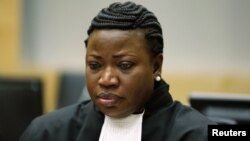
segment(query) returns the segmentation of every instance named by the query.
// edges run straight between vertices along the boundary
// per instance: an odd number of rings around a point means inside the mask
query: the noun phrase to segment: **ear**
[[[153,58],[153,72],[154,76],[159,75],[161,74],[162,68],[163,58],[163,54],[161,53],[159,54]]]

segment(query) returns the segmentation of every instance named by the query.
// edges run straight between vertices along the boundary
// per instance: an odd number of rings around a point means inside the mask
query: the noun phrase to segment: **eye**
[[[91,62],[89,63],[89,67],[91,70],[95,70],[100,68],[101,66],[101,64],[97,62]]]
[[[121,68],[123,70],[127,70],[131,69],[134,65],[134,63],[130,62],[122,62],[118,64],[119,68]]]

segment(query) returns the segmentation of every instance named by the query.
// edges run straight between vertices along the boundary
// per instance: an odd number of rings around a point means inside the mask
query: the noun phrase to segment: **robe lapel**
[[[104,120],[104,116],[92,103],[89,108],[90,110],[87,112],[83,112],[88,114],[83,115],[81,116],[86,116],[82,122],[83,123],[78,136],[76,139],[76,141],[98,141],[101,131]]]

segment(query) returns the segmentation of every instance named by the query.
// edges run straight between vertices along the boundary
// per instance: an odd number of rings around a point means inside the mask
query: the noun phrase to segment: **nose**
[[[98,83],[101,87],[110,88],[114,88],[118,86],[119,82],[118,77],[115,72],[111,67],[108,67],[104,70],[103,71],[99,79]]]

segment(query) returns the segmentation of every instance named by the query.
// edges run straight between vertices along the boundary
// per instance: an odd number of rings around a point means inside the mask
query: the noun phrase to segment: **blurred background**
[[[0,0],[0,108],[1,112],[0,121],[0,140],[7,141],[3,138],[14,137],[7,134],[17,130],[16,126],[12,126],[6,121],[10,121],[13,125],[22,123],[12,117],[16,117],[21,120],[25,121],[15,135],[19,135],[32,119],[38,115],[56,110],[57,109],[76,102],[84,98],[83,94],[87,92],[84,89],[85,50],[84,41],[87,37],[86,32],[92,19],[98,12],[101,8],[106,7],[115,0],[107,0],[103,1],[97,0]],[[133,0],[137,3],[146,6],[149,10],[153,11],[162,25],[164,36],[164,60],[162,76],[170,85],[170,91],[174,99],[182,102],[187,105],[190,105],[191,94],[196,94],[217,95],[223,93],[227,97],[217,97],[216,99],[222,98],[222,101],[216,103],[234,106],[233,111],[226,111],[235,115],[244,115],[243,119],[249,121],[250,114],[249,110],[250,82],[250,4],[250,0]],[[204,97],[193,97],[195,107],[202,108],[202,103],[205,104]],[[239,99],[238,103],[227,103],[223,100],[233,94],[231,100]],[[248,98],[237,98],[237,95],[241,95],[248,96]],[[240,109],[235,108],[236,104],[242,106]],[[216,114],[221,113],[217,109]],[[235,113],[235,111],[240,111],[241,113]],[[236,123],[230,121],[227,123]]]
[[[158,0],[133,0],[137,3],[142,4],[155,13],[162,25],[165,45],[164,54],[163,77],[170,85],[170,90],[174,98],[186,104],[189,104],[189,96],[194,92],[200,91],[205,92],[216,92],[250,95],[250,19],[250,0]],[[87,36],[86,32],[93,17],[97,14],[100,9],[109,5],[114,0],[107,0],[103,1],[97,0],[0,0],[0,77],[23,78],[37,78],[41,80],[43,84],[42,90],[43,108],[44,112],[49,112],[63,106],[63,102],[67,104],[66,100],[77,101],[78,97],[82,91],[84,85],[85,51],[84,41]],[[62,93],[71,93],[71,98],[67,96],[62,97]]]

